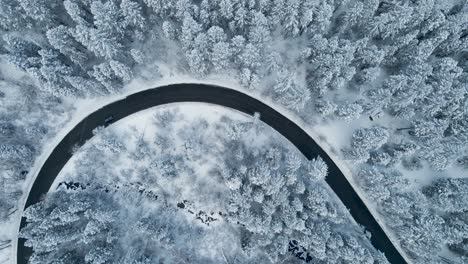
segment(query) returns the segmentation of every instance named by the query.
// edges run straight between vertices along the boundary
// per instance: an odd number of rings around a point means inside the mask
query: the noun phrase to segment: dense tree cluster
[[[61,104],[61,99],[37,91],[26,78],[10,76],[8,71],[0,67],[0,223],[4,223],[16,211],[19,198],[21,197],[23,188],[22,183],[27,176],[35,158],[42,148],[42,144],[49,135],[57,130],[57,127],[51,127],[51,123],[44,121],[44,116],[48,116],[51,121],[55,121],[54,126],[61,123],[65,120],[64,115],[67,106]]]
[[[468,257],[468,252],[465,247],[468,236],[468,222],[466,216],[468,208],[467,196],[468,178],[444,178],[437,180],[420,190],[410,188],[408,180],[398,171],[380,166],[364,165],[360,170],[357,176],[360,184],[369,198],[376,202],[378,210],[385,218],[388,225],[397,235],[401,245],[417,263],[440,263],[437,256],[444,247],[449,247],[462,258]]]
[[[347,159],[360,163],[356,168],[356,178],[361,189],[365,191],[367,197],[376,203],[378,211],[385,219],[387,224],[396,235],[402,246],[415,261],[422,262],[437,263],[438,255],[446,246],[462,257],[467,257],[466,251],[463,247],[466,243],[468,222],[459,218],[465,214],[468,207],[466,194],[467,188],[467,178],[446,178],[442,180],[437,180],[421,190],[411,185],[409,180],[397,169],[401,165],[410,171],[424,167],[417,155],[421,153],[428,153],[421,148],[429,147],[431,152],[443,151],[430,140],[420,144],[405,140],[391,140],[388,130],[378,126],[373,127],[357,129],[352,135],[350,147],[343,150]],[[441,133],[439,129],[425,130],[417,128],[419,135]],[[438,164],[445,166],[452,160],[445,154],[439,157]],[[465,146],[452,146],[452,152]]]
[[[383,0],[200,0],[68,0],[62,1],[0,0],[0,56],[28,74],[31,80],[12,81],[1,75],[0,98],[0,163],[2,167],[0,186],[9,186],[24,176],[42,145],[43,139],[58,128],[43,123],[40,117],[47,116],[52,123],[60,124],[67,112],[63,99],[100,96],[119,92],[125,84],[140,74],[142,69],[149,69],[152,76],[157,76],[158,66],[171,65],[178,71],[202,78],[210,74],[229,74],[247,89],[256,89],[280,104],[296,112],[306,120],[314,119],[317,112],[327,119],[340,119],[350,122],[363,116],[375,119],[384,114],[388,119],[384,125],[403,124],[401,130],[380,126],[357,129],[348,148],[344,150],[345,158],[364,164],[358,175],[375,175],[375,179],[366,178],[362,182],[369,195],[383,202],[392,199],[415,202],[422,199],[392,197],[393,186],[402,183],[394,170],[400,165],[410,170],[421,169],[427,162],[434,170],[443,171],[455,164],[466,170],[468,166],[468,44],[468,5],[467,1],[403,0],[399,1]],[[19,188],[5,188],[9,191],[1,192],[0,206],[10,212],[19,194]],[[164,163],[154,167],[171,176],[182,159],[168,156]],[[114,152],[123,151],[119,143],[111,138],[100,147]],[[197,148],[208,148],[195,139],[186,142],[187,153],[196,153]],[[157,136],[158,145],[168,146],[174,143],[163,133]],[[229,131],[233,139],[242,133],[245,125],[239,125]],[[428,245],[408,251],[429,254]],[[448,242],[460,252],[463,242]],[[400,231],[403,241],[411,232]],[[386,186],[372,188],[373,183],[390,184]],[[145,141],[138,143],[143,155]],[[441,223],[429,217],[426,222]]]
[[[328,166],[319,156],[309,161],[295,150],[285,148],[283,144],[274,143],[265,148],[258,149],[250,140],[255,139],[265,131],[265,127],[254,118],[253,122],[234,122],[224,119],[229,125],[225,127],[227,135],[235,135],[223,140],[223,145],[227,148],[222,155],[225,165],[220,174],[229,189],[227,203],[228,221],[241,225],[241,238],[243,251],[250,252],[260,249],[266,252],[272,263],[277,263],[285,260],[291,252],[295,252],[297,258],[313,263],[323,261],[334,263],[358,262],[363,263],[388,263],[383,254],[365,247],[364,236],[356,236],[346,230],[345,226],[349,226],[348,217],[331,196],[323,181],[327,175]],[[291,244],[295,245],[296,250],[291,250]]]
[[[466,95],[467,67],[466,42],[467,4],[463,2],[445,5],[432,0],[418,1],[391,1],[371,0],[349,1],[338,0],[316,1],[305,0],[297,1],[284,0],[250,1],[244,0],[190,1],[116,0],[84,1],[72,0],[50,3],[19,0],[2,0],[1,21],[3,52],[10,61],[36,78],[41,83],[37,86],[56,95],[106,94],[114,92],[131,79],[136,65],[155,61],[168,62],[174,59],[174,43],[180,62],[180,70],[188,70],[200,77],[209,73],[234,71],[244,87],[271,86],[272,96],[287,107],[302,112],[332,100],[341,107],[325,113],[348,119],[356,118],[363,114],[381,110],[414,124],[415,139],[430,139],[441,145],[466,140]],[[352,101],[346,101],[342,95],[353,92]],[[437,157],[427,156],[428,160],[436,162]],[[462,150],[453,154],[456,159]]]
[[[244,145],[237,144],[239,150],[228,162],[232,163],[223,175],[228,184],[230,191],[227,210],[229,221],[242,225],[241,234],[242,248],[248,252],[260,248],[267,251],[272,263],[280,262],[289,255],[290,248],[288,243],[292,241],[301,247],[302,253],[297,256],[309,262],[326,261],[332,263],[386,263],[385,258],[380,255],[372,253],[347,232],[339,231],[347,222],[346,218],[333,202],[324,186],[314,182],[323,180],[327,173],[327,166],[320,157],[309,162],[301,158],[294,152],[282,152],[278,147],[258,152],[253,152]]]
[[[314,1],[277,0],[257,1],[238,0],[196,1],[111,0],[87,1],[71,0],[50,3],[19,0],[2,0],[0,14],[1,52],[9,61],[30,74],[38,81],[37,87],[57,96],[91,96],[118,92],[122,85],[130,81],[139,68],[151,68],[154,75],[158,64],[175,64],[179,71],[187,71],[200,77],[213,73],[233,73],[243,86],[250,89],[261,88],[276,101],[306,117],[316,111],[326,116],[352,120],[361,116],[384,112],[411,125],[410,139],[420,145],[419,155],[412,157],[413,161],[426,160],[437,170],[444,170],[457,160],[462,164],[466,157],[466,144],[459,144],[468,140],[467,94],[468,68],[466,49],[468,41],[466,31],[468,5],[463,1],[445,5],[432,0],[416,1],[394,1],[372,0],[346,1],[340,0]]]
[[[140,205],[146,201],[137,191],[129,189],[112,192],[88,189],[72,191],[58,191],[48,196],[46,200],[32,206],[24,212],[28,220],[28,226],[21,231],[21,236],[28,239],[26,245],[34,248],[34,253],[30,259],[30,263],[161,263],[199,262],[210,263],[210,259],[197,254],[198,234],[202,232],[201,228],[187,223],[183,217],[178,217],[174,209],[155,204],[151,211]],[[188,238],[194,243],[181,243],[181,240]]]

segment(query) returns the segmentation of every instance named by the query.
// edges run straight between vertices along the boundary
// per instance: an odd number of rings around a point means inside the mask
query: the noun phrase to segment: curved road
[[[279,132],[300,150],[309,160],[317,156],[321,156],[328,166],[329,173],[326,181],[350,212],[355,221],[365,227],[372,235],[371,242],[375,248],[383,252],[391,263],[406,263],[372,215],[339,169],[324,150],[304,131],[300,127],[278,112],[260,101],[238,91],[212,85],[198,84],[175,84],[147,90],[130,95],[126,98],[107,105],[88,116],[71,130],[56,147],[41,168],[33,185],[26,202],[25,208],[40,201],[42,196],[48,192],[56,177],[72,155],[71,148],[76,145],[82,145],[93,136],[92,130],[98,126],[104,125],[104,119],[110,115],[114,115],[114,122],[136,112],[155,106],[177,102],[202,102],[215,104],[235,109],[250,115],[259,112],[261,120]],[[19,264],[27,263],[32,249],[24,245],[25,240],[21,238],[18,240],[17,259]],[[26,225],[26,219],[22,217],[20,229]]]

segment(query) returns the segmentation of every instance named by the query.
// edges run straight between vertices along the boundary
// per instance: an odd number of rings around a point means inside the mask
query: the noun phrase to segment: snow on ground
[[[261,95],[252,91],[248,91],[242,88],[235,79],[229,78],[225,76],[212,76],[201,81],[187,75],[176,74],[170,69],[166,69],[162,68],[163,76],[171,76],[157,81],[150,81],[139,79],[135,80],[125,87],[122,93],[114,95],[91,99],[83,99],[72,102],[75,107],[75,111],[71,116],[70,120],[57,134],[54,138],[50,140],[48,145],[43,148],[41,153],[36,159],[26,178],[24,186],[26,186],[23,193],[27,194],[31,188],[38,172],[50,154],[66,134],[70,131],[83,119],[90,114],[110,103],[123,99],[127,96],[136,92],[161,86],[178,83],[201,83],[219,85],[244,92],[255,98],[263,100]],[[12,218],[15,224],[7,230],[7,237],[13,237],[12,250],[10,253],[10,259],[16,263],[17,233],[19,228],[20,220],[27,196],[24,195],[19,204],[19,209]],[[283,109],[283,113],[288,113],[287,117],[293,115],[289,110]],[[0,253],[7,254],[4,249]],[[271,101],[268,104],[273,105]]]
[[[173,125],[172,134],[176,131],[183,132],[196,120],[205,120],[210,124],[220,124],[222,116],[227,116],[231,119],[238,122],[248,122],[252,120],[252,117],[233,109],[229,109],[224,107],[205,103],[186,103],[176,103],[155,107],[141,111],[114,123],[107,128],[121,138],[127,139],[124,143],[126,151],[131,152],[136,148],[134,142],[137,137],[141,137],[147,142],[154,142],[155,136],[160,130],[154,123],[154,114],[166,111],[171,111],[177,113],[177,121]],[[52,185],[50,191],[54,191],[62,181],[70,181],[76,173],[76,163],[81,160],[86,159],[88,149],[93,145],[99,144],[102,138],[99,134],[91,139],[79,149],[75,155],[68,161]],[[147,161],[141,161],[144,163],[136,165],[133,157],[116,154],[108,157],[108,162],[112,164],[114,172],[112,174],[117,175],[131,167],[149,167],[152,165]],[[272,138],[282,141],[286,144],[289,142],[273,129],[268,129],[269,133],[262,134],[258,135],[254,138],[243,138],[251,146],[261,147],[270,144]],[[195,170],[193,175],[209,175],[210,170],[218,166],[216,157],[207,156],[203,158],[203,162],[197,162],[190,164]],[[179,189],[181,197],[193,199],[200,199],[195,196],[205,195],[203,193],[193,192],[189,189]],[[216,137],[215,127],[211,125],[204,132],[205,144],[222,144],[219,142],[206,142],[206,139]],[[176,136],[174,143],[174,148],[179,152],[185,151],[185,143],[181,136]],[[179,182],[178,179],[162,182],[168,186],[175,188],[187,184],[184,182]],[[198,183],[209,184],[214,184],[204,179],[200,178]],[[217,148],[221,150],[223,146],[218,145]],[[129,180],[127,179],[120,179],[123,181]]]
[[[0,263],[14,263],[9,252],[13,251],[12,249],[12,245],[8,246],[10,247],[3,248],[1,239],[0,241]],[[8,237],[12,237],[11,235],[12,231],[16,229],[16,223],[12,221],[9,222],[3,223],[1,224],[3,228],[0,228],[0,237],[4,238]]]
[[[130,170],[151,167],[151,157],[136,160],[132,155],[138,147],[134,144],[138,139],[142,139],[146,142],[155,142],[157,133],[165,133],[164,128],[157,127],[155,123],[155,114],[167,111],[176,114],[176,120],[171,125],[171,134],[175,132],[173,146],[160,152],[171,152],[175,150],[177,155],[184,155],[186,142],[182,139],[184,132],[199,120],[205,120],[210,124],[220,123],[221,117],[225,115],[234,120],[241,122],[247,122],[252,118],[239,112],[222,107],[201,103],[177,103],[146,109],[114,123],[83,145],[66,165],[58,176],[50,190],[54,191],[60,182],[67,181],[73,181],[82,183],[87,180],[80,175],[80,165],[83,160],[89,159],[90,150],[92,146],[101,144],[106,131],[116,136],[115,138],[124,139],[125,150],[121,153],[104,152],[103,158],[106,163],[103,167],[95,168],[101,171],[95,174],[105,177],[94,181],[120,185],[133,182],[141,182],[143,179],[125,178]],[[227,192],[225,185],[215,181],[210,175],[209,171],[216,167],[216,157],[211,157],[212,153],[206,153],[207,157],[199,161],[188,164],[194,171],[190,174],[181,171],[181,177],[174,177],[168,178],[160,177],[154,182],[145,185],[146,190],[150,190],[160,195],[162,190],[171,197],[169,201],[174,205],[184,200],[188,200],[194,203],[197,210],[217,212],[221,211],[225,212],[222,201],[218,198],[222,192]],[[202,255],[211,256],[220,255],[220,249],[231,255],[235,253],[233,248],[210,248],[210,244],[220,246],[235,240],[236,229],[224,224],[220,217],[213,227],[206,244],[200,244],[199,249]],[[215,127],[211,125],[203,132],[204,139],[215,138]],[[186,212],[180,215],[189,221],[194,223],[194,216]],[[119,179],[112,178],[120,175],[124,176]],[[263,135],[264,142],[269,135]],[[99,160],[95,163],[99,164],[103,160]],[[148,143],[154,147],[154,143]],[[211,160],[211,164],[206,162]],[[108,175],[109,179],[104,178]]]
[[[464,169],[459,166],[452,166],[448,168],[444,171],[435,171],[426,164],[423,164],[423,168],[416,170],[409,170],[400,165],[396,167],[411,183],[413,189],[420,189],[425,186],[429,185],[432,182],[438,179],[451,178],[467,178],[466,170],[462,170]]]
[[[378,213],[377,206],[373,201],[369,200],[363,190],[360,188],[358,183],[354,177],[353,171],[356,166],[342,158],[341,149],[350,144],[353,131],[358,128],[369,127],[384,123],[382,119],[376,123],[371,122],[365,117],[362,118],[348,122],[341,120],[336,120],[323,122],[313,127],[303,124],[301,124],[307,128],[307,131],[311,137],[315,139],[318,144],[328,153],[331,158],[343,173],[353,188],[364,202],[373,216],[382,228],[398,251],[405,259],[407,263],[411,263],[407,254],[401,247],[398,239],[395,233],[389,228],[387,226],[383,217]]]
[[[219,76],[215,75],[207,77],[203,80],[199,80],[189,75],[175,73],[173,69],[166,68],[162,66],[160,69],[162,72],[162,76],[169,76],[156,80],[158,81],[150,80],[136,79],[127,85],[120,94],[111,95],[92,99],[81,99],[71,102],[75,107],[75,110],[67,123],[57,134],[54,138],[50,140],[48,145],[43,148],[41,153],[36,159],[26,178],[24,193],[29,193],[30,190],[39,170],[53,150],[63,138],[67,134],[82,120],[87,116],[108,104],[125,98],[131,94],[161,86],[180,83],[198,83],[218,85],[244,92],[259,100],[262,98],[260,94],[245,90],[235,79],[225,76]],[[23,210],[26,200],[26,196],[20,201],[19,211]]]
[[[174,147],[163,151],[171,152],[175,149],[183,155],[185,151],[183,137],[188,128],[193,128],[192,124],[202,119],[206,120],[210,125],[203,132],[203,145],[215,143],[205,141],[216,137],[217,124],[222,124],[221,117],[226,116],[238,122],[246,122],[251,121],[252,117],[231,109],[204,103],[177,103],[144,110],[118,121],[106,128],[119,138],[124,139],[125,152],[132,153],[135,149],[135,139],[141,137],[147,142],[153,142],[160,129],[154,123],[155,114],[167,111],[175,112],[177,116],[171,132],[178,135],[173,143]],[[156,188],[146,186],[157,193],[163,189],[166,194],[177,194],[172,197],[172,205],[185,199],[194,203],[197,209],[214,212],[221,211],[225,212],[223,200],[219,199],[227,190],[224,182],[216,182],[210,172],[222,165],[216,157],[211,157],[215,152],[211,152],[199,162],[190,163],[190,167],[194,169],[193,173],[181,177],[168,179],[158,178]],[[151,164],[147,159],[136,161],[134,157],[106,152],[104,159],[107,164],[105,168],[99,167],[100,175],[109,175],[113,177],[124,174],[117,182],[125,183],[134,180],[128,172],[129,168],[136,169],[143,167],[151,168]],[[93,145],[99,145],[102,140],[102,133],[99,134],[82,146],[62,170],[49,191],[54,191],[60,182],[85,182],[87,177],[81,177],[79,166],[83,166],[83,161],[92,156],[89,151]],[[251,144],[256,144],[259,148],[267,146],[273,142],[282,142],[297,151],[286,139],[273,129],[267,129],[268,133],[262,133],[254,137],[242,139]],[[219,222],[215,227],[217,235],[213,239],[220,240],[224,239],[218,234],[222,231],[229,237],[234,234],[227,232]],[[346,212],[345,208],[335,195],[330,195],[341,212]],[[116,183],[105,179],[98,179],[99,182]],[[323,182],[329,193],[333,194],[332,190]],[[99,164],[102,160],[92,160],[93,164]],[[349,214],[347,219],[354,222]],[[185,216],[194,218],[189,213]],[[220,150],[224,146],[218,146]],[[192,133],[196,135],[200,133]]]
[[[371,212],[374,217],[384,230],[401,255],[405,257],[406,261],[410,264],[409,257],[405,251],[401,248],[398,237],[387,225],[384,217],[380,215],[377,209],[377,204],[373,201],[368,199],[364,191],[359,186],[359,184],[355,178],[353,172],[359,165],[352,162],[342,159],[341,149],[350,145],[352,134],[357,128],[368,128],[375,125],[380,125],[394,131],[399,128],[403,128],[411,126],[407,122],[384,115],[371,121],[366,117],[361,117],[360,119],[349,122],[338,120],[329,120],[321,122],[312,127],[305,125],[309,130],[309,134],[323,147],[342,171]],[[410,185],[409,190],[419,190],[423,187],[428,185],[436,179],[445,178],[457,178],[466,177],[466,172],[460,166],[452,166],[441,172],[435,171],[427,164],[423,164],[423,168],[416,170],[408,170],[400,164],[394,167],[402,173],[403,177],[409,180]],[[445,257],[452,261],[456,261],[455,255],[446,248],[439,255]],[[394,134],[392,136],[397,140],[402,135]]]
[[[203,80],[199,80],[188,75],[180,74],[170,68],[160,67],[163,78],[156,81],[150,80],[136,79],[126,86],[123,91],[119,94],[93,99],[83,99],[72,102],[75,106],[75,110],[71,116],[70,120],[43,149],[41,154],[37,157],[34,164],[26,178],[24,194],[27,194],[32,186],[39,170],[49,155],[67,133],[83,119],[90,114],[108,104],[123,99],[130,94],[160,86],[178,83],[200,83],[217,85],[240,91],[263,102],[278,111],[301,127],[305,131],[327,152],[343,173],[365,203],[379,223],[383,222],[372,203],[367,200],[358,187],[357,183],[353,179],[350,165],[340,158],[339,146],[333,145],[335,141],[343,143],[342,135],[336,136],[332,131],[340,131],[336,125],[330,124],[322,128],[308,124],[294,112],[277,103],[274,103],[270,97],[263,96],[260,91],[244,89],[234,78],[223,75],[210,75]],[[11,259],[16,263],[17,232],[19,228],[20,220],[26,199],[25,195],[20,202],[18,211],[14,217],[16,225],[11,231],[11,237],[14,237],[12,246]],[[390,237],[402,255],[405,256],[405,254],[395,241],[397,241],[385,226],[381,224],[386,232]],[[327,135],[326,139],[323,134]],[[342,128],[345,124],[341,124]]]
[[[172,138],[176,139],[171,147],[159,151],[179,155],[190,155],[186,149],[185,133],[193,133],[194,137],[199,135],[198,131],[190,131],[199,123],[208,122],[209,126],[203,129],[201,137],[205,140],[204,145],[216,142],[205,142],[207,140],[216,139],[216,125],[221,123],[221,117],[226,116],[238,122],[247,122],[253,118],[242,113],[219,106],[215,106],[203,103],[179,103],[151,108],[134,114],[129,118],[125,118],[116,122],[107,128],[108,132],[117,135],[115,138],[125,139],[125,150],[121,153],[103,152],[104,160],[109,162],[102,167],[98,167],[96,175],[105,177],[93,181],[120,185],[133,182],[141,182],[143,179],[125,178],[130,170],[141,168],[151,168],[151,157],[136,159],[132,155],[136,149],[135,142],[138,137],[148,142],[153,142],[157,134],[168,133],[163,129],[154,124],[155,114],[169,111],[176,114],[175,121],[171,125],[170,131]],[[217,158],[212,156],[216,151],[202,153],[207,156],[191,161],[189,157],[184,161],[194,171],[176,171],[181,175],[167,178],[159,176],[151,176],[158,178],[150,183],[144,183],[146,190],[150,189],[160,196],[162,191],[169,202],[174,207],[179,202],[187,200],[194,204],[194,211],[202,210],[206,212],[225,212],[223,194],[228,192],[226,185],[219,181],[209,172],[221,165],[216,163]],[[212,226],[207,243],[202,243],[199,248],[201,253],[207,256],[216,256],[222,250],[230,255],[234,254],[234,244],[230,247],[222,246],[239,240],[235,238],[237,230],[224,222],[221,217]],[[86,179],[80,175],[82,163],[88,159],[93,159],[90,154],[92,146],[102,144],[102,132],[83,145],[65,166],[49,191],[54,191],[61,181],[85,183]],[[260,135],[261,143],[273,138],[281,136],[275,131],[271,131],[271,133]],[[180,215],[185,216],[189,222],[195,223],[193,215],[185,212]],[[118,180],[113,177],[124,176]],[[154,146],[154,142],[147,145]],[[151,154],[157,155],[158,151]],[[222,149],[222,145],[216,148]],[[94,179],[88,179],[91,183]],[[97,164],[102,161],[98,159]],[[107,174],[110,179],[106,179]]]
[[[152,122],[154,113],[167,110],[176,111],[180,119],[174,125],[174,130],[179,131],[191,120],[201,119],[201,117],[210,123],[217,123],[223,115],[227,115],[231,118],[238,121],[246,122],[252,118],[242,113],[232,109],[228,109],[224,107],[205,103],[197,103],[185,102],[183,103],[174,103],[147,109],[131,115],[130,117],[124,118],[114,123],[107,127],[118,134],[123,135],[133,131],[134,135],[131,136],[141,136],[149,142],[153,142],[157,133],[158,129]],[[75,172],[75,161],[84,158],[85,151],[79,150],[67,163],[57,177],[50,189],[51,192],[56,189],[59,183],[65,181],[69,175]],[[93,137],[81,147],[84,149],[102,139],[98,137]],[[198,164],[198,174],[202,175],[206,175],[207,164]],[[127,158],[123,163],[119,163],[119,167],[130,167],[132,160]],[[129,142],[125,142],[127,150],[135,147],[129,139]],[[183,148],[183,142],[179,140],[176,145]],[[117,171],[122,168],[116,168]],[[266,140],[264,135],[263,140]]]

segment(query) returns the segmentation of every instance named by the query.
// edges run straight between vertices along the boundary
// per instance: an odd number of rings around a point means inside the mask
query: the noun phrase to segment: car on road
[[[114,119],[115,119],[113,115],[111,115],[107,117],[104,119],[105,126],[107,126],[111,124],[112,122],[113,124]]]

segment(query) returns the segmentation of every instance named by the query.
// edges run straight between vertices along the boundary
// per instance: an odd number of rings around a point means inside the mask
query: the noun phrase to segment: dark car
[[[104,121],[105,125],[106,126],[111,125],[109,124],[113,123],[114,119],[114,116],[112,115],[107,117],[106,117]]]

